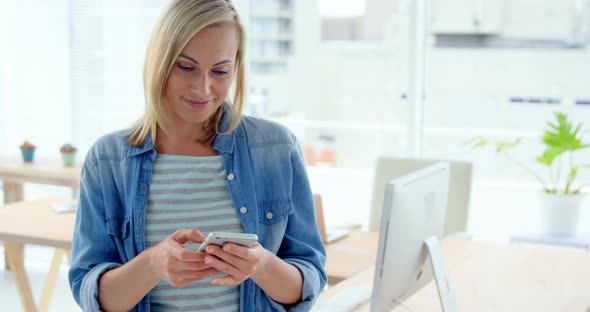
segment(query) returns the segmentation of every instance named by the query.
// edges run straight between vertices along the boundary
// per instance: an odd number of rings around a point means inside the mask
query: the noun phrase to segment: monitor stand
[[[458,308],[455,299],[454,293],[445,266],[442,255],[438,238],[433,236],[424,241],[431,262],[433,273],[437,288],[442,309],[445,312],[457,312]]]

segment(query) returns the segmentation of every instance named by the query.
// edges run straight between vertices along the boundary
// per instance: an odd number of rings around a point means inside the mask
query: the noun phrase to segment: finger
[[[244,266],[246,264],[246,260],[235,256],[229,253],[225,252],[226,247],[221,248],[217,246],[208,246],[206,250],[207,252],[208,253],[214,255],[219,258],[226,262],[227,262],[239,268],[240,267]],[[241,246],[234,245],[234,246],[233,250],[235,247],[239,247]]]
[[[188,279],[208,277],[215,274],[224,273],[212,267],[208,267],[204,269],[196,271],[197,270],[177,269],[169,272],[167,279],[173,281],[179,281],[184,279]]]
[[[180,244],[185,244],[190,241],[194,242],[201,243],[205,238],[199,230],[195,228],[190,228],[192,229],[180,229],[174,232],[171,236],[172,239]]]
[[[175,269],[176,272],[180,272],[184,271],[195,272],[202,271],[211,268],[211,267],[203,262],[185,262],[176,260],[174,263]]]
[[[211,281],[212,284],[220,286],[229,286],[241,284],[242,280],[238,280],[233,277],[229,275],[226,276],[218,277],[213,278]]]
[[[246,277],[239,269],[231,264],[221,260],[221,259],[217,258],[214,256],[207,256],[205,259],[205,263],[213,268],[232,276],[237,280],[244,280]]]
[[[257,248],[255,247],[261,246],[257,243],[251,247],[246,247],[231,243],[227,243],[223,245],[223,250],[228,253],[236,256],[243,259],[249,259],[251,258],[252,248]]]
[[[199,279],[203,279],[212,276],[216,274],[222,273],[224,273],[214,268],[210,267],[209,268],[199,271],[186,271],[180,272],[179,277],[179,278],[184,279],[195,279],[195,278]]]
[[[193,283],[207,278],[220,273],[218,270],[212,268],[205,271],[202,271],[200,274],[194,275],[190,277],[186,277],[186,275],[184,275],[185,277],[180,278],[176,279],[172,279],[172,281],[170,281],[170,284],[175,287],[183,287]]]
[[[187,262],[203,262],[204,260],[204,256],[206,256],[202,253],[200,253],[184,248],[183,246],[176,243],[173,243],[169,248],[170,255],[180,261]]]
[[[200,270],[195,270],[199,264],[202,266],[200,271],[204,270],[211,268],[211,267],[203,262],[184,262],[174,258],[170,257],[166,265],[165,269],[169,280],[172,277],[185,278],[185,272],[192,272],[194,273]]]

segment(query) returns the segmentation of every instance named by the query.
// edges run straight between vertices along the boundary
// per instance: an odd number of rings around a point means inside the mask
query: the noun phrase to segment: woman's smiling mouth
[[[182,98],[183,100],[189,107],[194,108],[203,108],[207,106],[209,104],[213,102],[213,100],[190,100],[183,97]]]

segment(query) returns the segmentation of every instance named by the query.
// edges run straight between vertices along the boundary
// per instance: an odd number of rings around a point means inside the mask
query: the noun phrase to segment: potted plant
[[[574,158],[574,153],[583,149],[590,147],[590,143],[583,141],[582,124],[573,125],[568,119],[566,113],[554,112],[555,122],[548,122],[541,138],[544,148],[543,153],[534,160],[546,169],[546,175],[540,174],[527,164],[512,157],[510,151],[522,143],[522,137],[511,140],[498,140],[480,136],[469,140],[466,144],[476,148],[482,148],[488,146],[493,146],[498,154],[502,154],[530,174],[542,185],[543,191],[541,195],[542,210],[541,217],[541,227],[544,234],[555,236],[575,236],[579,211],[583,198],[582,189],[590,184],[575,184],[579,172],[585,168],[590,168],[590,164],[578,164]]]
[[[28,141],[29,140],[25,140],[20,146],[21,153],[22,157],[24,163],[32,163],[34,159],[34,155],[36,148],[36,146]]]
[[[63,164],[66,167],[73,167],[75,164],[75,158],[77,150],[77,149],[74,145],[70,144],[65,144],[60,147],[60,152],[62,156]]]

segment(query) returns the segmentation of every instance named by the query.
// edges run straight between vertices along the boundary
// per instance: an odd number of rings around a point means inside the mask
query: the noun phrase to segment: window
[[[278,0],[234,0],[248,31],[247,54],[249,93],[246,112],[285,124],[296,134],[305,155],[313,188],[323,194],[328,225],[368,222],[374,161],[381,156],[411,156],[414,142],[409,139],[412,107],[410,102],[411,26],[412,0],[328,0],[308,1]],[[590,95],[588,90],[590,2],[584,0],[577,6],[549,0],[484,1],[483,12],[467,0],[440,0],[425,20],[430,23],[425,34],[423,121],[417,129],[423,134],[420,157],[471,160],[476,167],[472,201],[472,225],[484,236],[506,235],[514,228],[532,229],[533,223],[524,218],[535,206],[536,183],[513,164],[487,150],[469,150],[463,143],[475,135],[503,137],[524,136],[528,141],[513,155],[528,162],[541,151],[536,139],[555,109],[566,112],[575,120],[590,128]],[[38,0],[0,0],[0,153],[11,156],[18,153],[17,146],[26,139],[38,143],[40,156],[56,156],[58,147],[65,142],[75,142],[82,155],[98,137],[109,131],[126,127],[143,113],[142,66],[148,38],[158,16],[168,0],[101,1],[97,0],[44,1]],[[580,172],[580,181],[590,181],[590,172]],[[458,10],[452,9],[452,3],[467,2]],[[487,222],[495,218],[514,222]],[[579,159],[590,159],[587,152]]]

